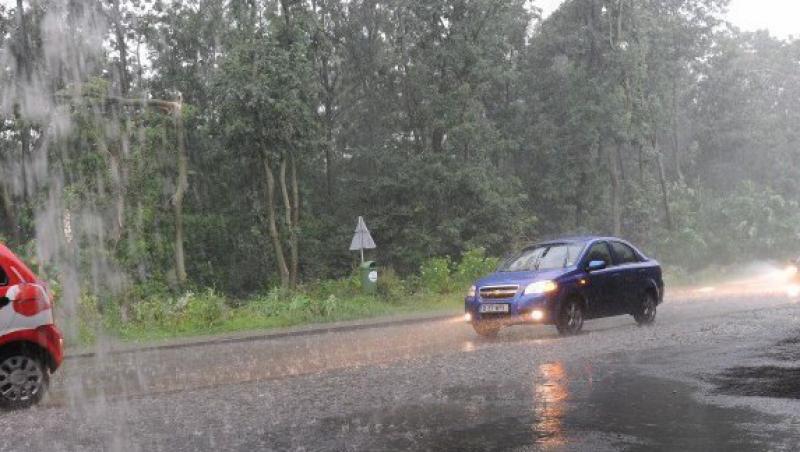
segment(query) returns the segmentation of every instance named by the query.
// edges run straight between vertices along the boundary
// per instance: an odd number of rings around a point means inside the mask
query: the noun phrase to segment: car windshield
[[[505,272],[546,270],[564,268],[574,265],[578,258],[583,248],[583,244],[575,243],[560,243],[556,244],[549,244],[539,245],[525,249],[513,257],[507,260],[499,267],[498,271]]]

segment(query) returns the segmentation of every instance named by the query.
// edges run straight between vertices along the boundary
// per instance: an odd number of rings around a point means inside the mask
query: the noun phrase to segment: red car
[[[44,283],[38,279],[36,275],[4,245],[0,244],[0,408],[13,409],[29,407],[39,402],[47,390],[50,374],[60,366],[63,358],[63,337],[54,323],[51,297]]]

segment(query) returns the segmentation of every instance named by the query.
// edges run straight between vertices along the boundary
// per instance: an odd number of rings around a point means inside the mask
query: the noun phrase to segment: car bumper
[[[527,324],[552,324],[555,320],[552,315],[552,300],[545,296],[531,296],[519,299],[497,300],[488,301],[479,299],[478,297],[465,299],[465,320],[470,323],[475,322],[495,322],[504,325]],[[480,306],[486,304],[505,304],[509,305],[509,311],[506,313],[480,313]]]
[[[40,337],[44,339],[44,346],[50,355],[51,360],[50,365],[53,372],[60,366],[63,361],[63,344],[64,346],[63,336],[61,332],[54,324],[37,327],[37,332]]]

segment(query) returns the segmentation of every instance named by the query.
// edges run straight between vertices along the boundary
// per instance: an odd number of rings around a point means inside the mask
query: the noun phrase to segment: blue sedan
[[[471,324],[480,336],[494,337],[503,326],[519,324],[553,324],[562,335],[577,334],[582,328],[585,319],[631,314],[639,325],[652,324],[655,319],[657,306],[663,301],[664,287],[661,268],[658,262],[649,258],[627,241],[613,237],[592,237],[562,238],[541,243],[525,248],[501,264],[496,272],[479,280],[470,288],[465,300],[465,320]]]

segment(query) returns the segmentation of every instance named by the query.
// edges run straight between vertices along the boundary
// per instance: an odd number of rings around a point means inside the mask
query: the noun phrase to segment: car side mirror
[[[607,267],[607,262],[603,260],[593,260],[588,263],[587,267],[587,271],[591,272],[594,271],[601,270]]]
[[[6,306],[11,303],[10,299],[4,296],[2,297],[0,297],[0,308],[2,308]]]

